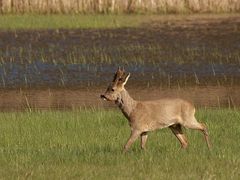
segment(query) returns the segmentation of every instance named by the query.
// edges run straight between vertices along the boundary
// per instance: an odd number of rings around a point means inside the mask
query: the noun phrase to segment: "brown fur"
[[[197,121],[194,115],[195,113],[195,109],[193,105],[189,102],[182,99],[176,98],[166,98],[154,101],[137,101],[132,98],[124,87],[127,81],[131,74],[125,74],[124,70],[118,69],[114,76],[113,82],[108,88],[104,95],[100,95],[103,99],[115,102],[128,120],[131,128],[131,134],[129,139],[124,147],[124,151],[127,151],[135,140],[139,137],[141,138],[141,148],[145,149],[145,145],[147,140],[147,132],[156,130],[164,128],[169,127],[181,144],[182,148],[186,148],[188,144],[186,136],[183,134],[182,127],[183,126],[187,128],[199,130],[203,132],[206,142],[210,149],[210,144],[207,130],[206,125]]]

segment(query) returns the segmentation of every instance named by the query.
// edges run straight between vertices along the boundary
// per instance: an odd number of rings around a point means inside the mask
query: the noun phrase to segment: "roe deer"
[[[188,144],[186,136],[183,134],[182,127],[183,126],[187,128],[199,130],[203,132],[208,148],[210,148],[210,144],[207,129],[205,124],[198,122],[194,116],[195,112],[194,106],[190,103],[182,99],[177,98],[173,99],[167,98],[162,99],[153,101],[137,101],[132,98],[124,87],[130,77],[130,73],[125,73],[125,71],[119,68],[115,74],[112,82],[109,86],[104,94],[100,96],[102,99],[115,102],[128,120],[131,128],[131,134],[129,139],[124,147],[124,152],[128,151],[130,147],[139,136],[141,139],[141,148],[145,150],[145,146],[147,139],[148,135],[147,133],[154,130],[169,127],[173,133],[177,138],[180,142],[182,148],[186,148]]]

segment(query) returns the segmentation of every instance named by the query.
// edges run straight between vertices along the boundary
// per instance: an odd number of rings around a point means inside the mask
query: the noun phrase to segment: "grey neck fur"
[[[117,102],[117,104],[118,106],[126,117],[129,118],[130,115],[135,108],[137,103],[129,94],[125,89],[123,89],[120,94],[120,96]]]

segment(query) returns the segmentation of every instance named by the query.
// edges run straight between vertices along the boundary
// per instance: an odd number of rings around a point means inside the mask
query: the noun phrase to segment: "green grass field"
[[[177,140],[168,128],[154,132],[150,134],[147,144],[147,149],[144,153],[139,146],[139,141],[134,144],[130,151],[126,154],[122,154],[122,148],[128,137],[130,132],[127,121],[119,111],[113,110],[85,110],[61,112],[57,111],[29,112],[16,112],[0,113],[0,179],[22,179],[26,178],[35,179],[144,179],[236,179],[240,178],[240,155],[238,139],[240,138],[240,129],[239,125],[240,115],[240,111],[236,110],[219,109],[215,109],[208,110],[202,109],[198,111],[196,116],[208,125],[213,148],[211,151],[208,150],[201,133],[193,130],[186,130],[189,141],[189,146],[187,150],[181,150]]]
[[[129,15],[39,15],[35,14],[15,15],[0,15],[0,29],[10,30],[19,29],[57,29],[62,28],[66,29],[87,28],[110,28],[129,27],[133,27],[137,26],[145,20],[149,20],[153,16]]]
[[[165,22],[171,22],[187,20],[198,20],[202,18],[207,19],[213,19],[235,17],[239,17],[239,13],[235,13],[231,14],[201,14],[189,15],[185,14],[179,15],[155,15],[147,14],[149,15],[134,14],[126,15],[128,14],[108,15],[67,15],[55,14],[57,15],[52,14],[48,15],[30,14],[17,15],[15,14],[6,14],[0,16],[0,30],[14,30],[31,29],[35,30],[46,29],[67,29],[90,28],[104,29],[115,28],[134,27],[138,27],[145,23],[151,23],[152,21]]]

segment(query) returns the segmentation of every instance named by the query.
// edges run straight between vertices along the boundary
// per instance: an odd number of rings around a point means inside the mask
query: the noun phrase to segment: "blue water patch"
[[[109,81],[112,77],[119,65],[117,64],[113,65],[107,64],[95,65],[97,64],[57,64],[39,61],[35,61],[32,63],[27,64],[13,63],[9,62],[5,63],[0,66],[0,87],[3,88],[8,87],[10,88],[26,86],[26,87],[43,86],[84,86],[88,85],[92,86],[104,84]],[[146,65],[142,64],[138,65],[133,64],[129,64],[125,67],[126,71],[130,72],[135,75],[132,78],[136,81],[146,81],[154,79],[156,80],[161,78],[165,78],[169,76],[173,78],[178,78],[183,75],[192,76],[196,76],[199,78],[209,77],[228,76],[240,77],[240,66],[233,64],[201,64],[197,65],[189,64],[163,63],[158,64],[148,64]]]

